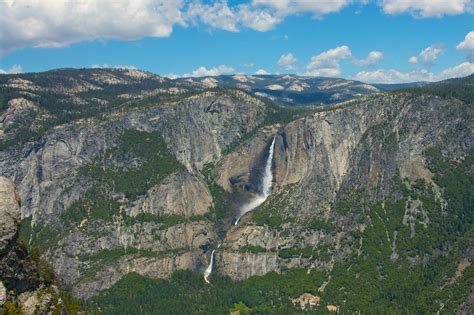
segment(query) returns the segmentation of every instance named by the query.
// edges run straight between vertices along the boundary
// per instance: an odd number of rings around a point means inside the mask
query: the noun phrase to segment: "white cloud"
[[[169,73],[162,76],[169,78],[170,79],[174,79],[179,78],[179,75],[178,75],[174,73]]]
[[[464,40],[457,45],[456,48],[457,50],[461,50],[466,52],[468,61],[473,62],[474,62],[474,31],[471,31],[466,35]]]
[[[438,75],[437,80],[442,80],[451,78],[467,76],[474,73],[474,63],[469,62],[465,62],[463,63],[458,65],[444,70]]]
[[[385,70],[387,69],[380,69],[373,71],[362,71],[353,76],[353,79],[369,83],[402,83],[422,81],[438,81],[456,77],[462,77],[474,73],[474,63],[465,62],[456,66],[448,68],[437,74],[435,74],[424,69],[419,69],[408,72],[403,72],[393,69]]]
[[[231,73],[235,70],[231,67],[229,67],[224,65],[220,65],[220,66],[208,69],[206,67],[202,66],[193,71],[189,74],[189,73],[184,74],[183,77],[194,77],[213,76],[217,76],[222,74]]]
[[[120,69],[127,69],[136,70],[137,68],[137,67],[130,65],[118,65],[112,66],[106,63],[102,64],[95,64],[91,65],[91,68],[96,69],[105,69],[109,68]]]
[[[260,69],[256,71],[255,74],[258,75],[267,75],[268,73],[267,71],[263,69]]]
[[[255,64],[253,63],[244,63],[240,65],[247,68],[251,68],[255,66]]]
[[[100,39],[134,40],[145,36],[156,37],[166,37],[170,35],[175,24],[185,24],[181,14],[182,0],[83,0],[79,1],[61,0],[11,0],[7,1],[0,1],[0,37],[2,43],[0,53],[4,53],[26,47],[62,47],[82,41]]]
[[[444,51],[441,47],[433,45],[422,50],[419,55],[420,59],[424,62],[429,65],[433,65],[438,57],[442,54],[444,53]]]
[[[264,32],[269,30],[282,21],[282,19],[272,14],[268,9],[262,8],[256,8],[252,7],[247,4],[243,4],[231,7],[227,5],[227,1],[220,1],[210,4],[205,4],[199,1],[195,1],[190,3],[185,14],[185,18],[195,24],[201,23],[209,26],[212,28],[226,30],[232,32],[238,32],[241,27],[245,27]]]
[[[22,73],[23,71],[22,66],[17,64],[13,64],[9,69],[3,70],[5,69],[0,69],[0,74],[13,74]]]
[[[472,0],[381,0],[381,4],[384,12],[390,14],[399,14],[407,12],[419,17],[441,17],[445,15],[457,15],[472,11],[473,4]]]
[[[281,56],[278,61],[278,66],[286,70],[290,70],[294,69],[294,66],[297,61],[297,59],[292,53],[288,53],[288,54],[284,55],[286,54],[281,55]]]
[[[238,21],[235,13],[227,4],[227,2],[218,2],[211,5],[207,5],[199,2],[195,2],[190,4],[186,13],[186,18],[189,19],[195,23],[199,22],[198,21],[215,28],[226,30],[232,32],[239,32],[237,25]]]
[[[408,60],[409,63],[413,64],[417,64],[418,62],[418,58],[415,56],[411,56]]]
[[[358,60],[360,59],[355,59],[354,58],[353,63],[359,66],[364,66],[362,67],[371,66],[375,66],[383,57],[383,52],[379,51],[371,51],[365,59]]]
[[[286,16],[301,13],[308,13],[312,14],[316,17],[319,17],[323,15],[339,11],[346,6],[352,2],[351,0],[342,0],[322,1],[300,0],[253,0],[252,3],[253,6],[263,6],[269,8],[273,10],[277,16]]]
[[[270,30],[276,25],[282,22],[283,18],[278,16],[273,15],[272,13],[265,9],[259,9],[251,8],[246,5],[240,5],[238,13],[238,19],[243,26],[262,32]]]
[[[306,75],[316,76],[339,77],[341,74],[340,61],[344,59],[348,59],[352,57],[352,53],[348,46],[343,45],[323,52],[316,56],[312,56],[310,63],[306,67],[307,70]]]
[[[354,1],[352,0],[312,1],[310,0],[254,0],[249,3],[229,6],[227,0],[222,0],[212,3],[206,3],[199,0],[194,0],[189,5],[185,14],[185,19],[190,21],[194,24],[202,23],[212,28],[225,30],[233,32],[237,32],[243,27],[263,32],[273,29],[276,25],[280,23],[288,16],[303,13],[308,13],[318,18],[326,14],[337,12]],[[288,39],[287,34],[283,38]]]

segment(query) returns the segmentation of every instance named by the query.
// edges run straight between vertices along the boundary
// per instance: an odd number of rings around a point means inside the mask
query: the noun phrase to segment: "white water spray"
[[[208,279],[212,272],[214,261],[214,257],[215,251],[214,249],[211,253],[211,256],[209,264],[204,273],[204,279],[206,282],[206,283],[210,284],[210,281]]]
[[[237,225],[241,217],[259,206],[266,200],[271,193],[272,189],[273,176],[272,169],[274,146],[276,137],[275,135],[270,146],[263,176],[261,186],[261,192],[254,197],[246,204],[241,207],[240,210],[239,216],[234,224]]]

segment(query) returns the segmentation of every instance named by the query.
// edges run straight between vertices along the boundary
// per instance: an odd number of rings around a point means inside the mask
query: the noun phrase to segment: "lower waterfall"
[[[242,216],[256,208],[264,202],[272,192],[272,188],[273,176],[272,167],[274,151],[274,148],[276,136],[274,136],[268,152],[268,157],[265,166],[264,172],[262,178],[261,185],[261,189],[259,193],[255,196],[247,203],[240,208],[239,215],[236,220],[235,225],[237,225],[239,221]],[[209,264],[204,273],[204,279],[206,283],[210,284],[209,277],[212,273],[214,262],[214,258],[215,250],[212,250]],[[218,248],[222,245],[219,243],[217,247]]]
[[[212,272],[214,259],[215,250],[214,249],[211,253],[211,256],[209,264],[204,273],[204,279],[206,282],[206,283],[210,284],[210,281],[208,279]]]

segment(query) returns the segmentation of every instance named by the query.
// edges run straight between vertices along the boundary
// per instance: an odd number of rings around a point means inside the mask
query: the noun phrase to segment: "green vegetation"
[[[239,251],[243,253],[252,253],[254,254],[266,252],[268,251],[264,248],[259,246],[245,245],[247,246],[241,247]]]
[[[421,87],[398,90],[394,93],[407,92],[417,95],[436,95],[445,98],[455,98],[463,101],[468,104],[472,104],[474,99],[474,74],[466,77],[447,80],[435,83],[429,84],[425,86]]]
[[[336,228],[332,223],[325,221],[320,220],[316,218],[317,219],[310,220],[307,224],[307,228],[312,230],[321,231],[328,233],[334,232],[336,229]]]
[[[63,289],[56,276],[53,266],[47,261],[41,257],[41,252],[51,246],[50,242],[45,245],[44,243],[54,241],[46,236],[51,232],[41,233],[49,228],[46,226],[41,226],[37,225],[31,228],[31,218],[27,218],[21,221],[19,240],[19,244],[29,256],[36,266],[40,280],[42,284],[40,294],[48,292],[51,296],[52,314],[62,314],[64,310],[68,314],[74,315],[84,310],[84,307],[80,301],[75,298],[67,291]],[[7,302],[3,307],[2,314],[24,314],[17,302]],[[51,288],[54,284],[59,290],[59,292]],[[62,303],[58,303],[61,299]],[[39,238],[35,238],[39,235]]]
[[[38,223],[32,227],[31,222],[31,216],[23,219],[20,223],[20,231],[19,238],[22,243],[26,245],[30,248],[37,248],[41,252],[43,252],[57,244],[57,243],[61,237],[61,232],[49,225],[45,225]]]
[[[469,292],[468,283],[472,284],[473,278],[472,266],[465,270],[463,277],[457,283],[449,284],[449,279],[453,274],[468,244],[472,244],[474,233],[472,205],[472,197],[473,187],[472,152],[460,162],[454,162],[442,157],[438,149],[433,148],[427,152],[431,158],[429,166],[435,174],[435,182],[444,189],[444,197],[448,202],[447,213],[443,212],[432,187],[421,180],[408,184],[401,183],[403,198],[371,206],[366,214],[370,217],[372,224],[368,226],[364,232],[355,234],[354,249],[359,240],[363,238],[362,254],[343,263],[337,263],[332,273],[332,278],[321,301],[335,303],[343,306],[342,310],[351,313],[359,311],[366,313],[380,312],[389,313],[436,313],[444,303],[443,312],[452,313],[461,301],[465,301]],[[409,227],[402,224],[405,208],[412,200],[421,200],[419,214],[425,211],[430,221],[425,227],[422,221],[423,216],[417,216],[415,220],[415,235],[411,235]],[[392,242],[396,243],[396,251],[399,256],[397,260],[391,260]],[[443,255],[434,255],[435,250],[445,250]],[[423,257],[428,260],[421,264]],[[418,259],[418,263],[409,262]],[[394,242],[395,232],[397,236]]]
[[[298,269],[283,270],[281,274],[272,273],[238,282],[213,274],[212,285],[206,285],[200,275],[185,271],[176,272],[169,281],[147,279],[130,273],[118,283],[89,302],[92,307],[99,307],[107,314],[134,313],[177,314],[185,313],[204,314],[214,313],[224,314],[237,309],[254,314],[296,314],[300,312],[292,306],[289,297],[296,297],[305,292],[321,296],[321,306],[313,312],[318,314],[326,312],[324,306],[329,304],[338,305],[342,313],[432,314],[437,312],[444,303],[443,313],[452,314],[461,302],[466,301],[474,279],[474,266],[466,268],[462,276],[454,282],[450,281],[466,249],[473,246],[474,234],[472,203],[473,180],[472,153],[457,162],[444,158],[436,148],[427,151],[430,157],[429,167],[436,174],[434,180],[444,191],[443,195],[450,205],[443,212],[434,187],[422,180],[412,182],[401,180],[393,186],[398,187],[400,195],[383,203],[369,204],[365,197],[356,202],[357,192],[350,193],[349,198],[336,207],[352,215],[363,215],[369,218],[370,223],[363,232],[354,232],[352,241],[353,254],[342,262],[338,262],[329,274]],[[310,257],[330,261],[329,247],[322,245],[315,248],[308,247],[279,249],[278,254],[281,258]],[[402,223],[406,207],[410,204],[419,206],[414,227],[416,232],[412,237],[410,227]],[[308,222],[308,227],[317,230],[331,230],[335,228],[329,223],[316,220]],[[255,253],[263,252],[263,248],[248,245],[241,251]],[[265,217],[259,209],[264,224],[268,224],[271,210]],[[329,281],[323,293],[317,291],[325,280]],[[431,219],[428,225],[423,225],[423,212]],[[395,250],[398,255],[397,259],[390,258]],[[442,255],[433,254],[441,249]],[[359,247],[360,255],[356,254]]]
[[[269,196],[267,200],[259,207],[252,211],[252,219],[255,224],[262,226],[266,225],[272,228],[279,228],[283,223],[291,221],[291,219],[284,219],[280,211],[286,210],[289,206],[289,201],[288,196],[291,192],[293,186],[289,185],[282,191],[276,192]]]
[[[123,193],[127,199],[132,200],[146,193],[148,189],[159,183],[164,178],[172,173],[185,169],[168,150],[165,141],[158,132],[146,132],[128,129],[126,129],[121,136],[117,147],[107,150],[103,156],[111,162],[111,160],[120,160],[124,161],[139,160],[139,166],[130,166],[125,169],[114,169],[109,166],[111,163],[102,164],[98,161],[83,170],[83,175],[95,179],[112,187],[115,192]]]
[[[92,180],[94,184],[85,193],[80,199],[76,201],[65,211],[61,215],[61,219],[69,225],[76,224],[86,218],[108,220],[114,215],[118,214],[120,206],[118,196],[122,195],[130,202],[144,194],[152,187],[159,183],[167,176],[184,168],[167,149],[165,142],[158,132],[145,132],[134,130],[125,130],[120,137],[118,146],[108,150],[104,153],[104,159],[108,159],[107,162],[98,160],[81,170],[81,175]],[[139,161],[124,169],[111,167],[113,161]],[[177,219],[173,218],[167,222]]]
[[[242,315],[249,314],[251,313],[251,309],[245,305],[246,304],[241,301],[239,303],[235,303],[233,307],[229,310],[230,313],[237,312]]]
[[[232,309],[237,308],[255,313],[266,314],[299,314],[293,307],[289,298],[298,296],[305,292],[317,293],[317,288],[324,282],[324,274],[312,271],[309,275],[305,269],[285,270],[282,274],[270,273],[261,277],[253,277],[241,282],[234,282],[227,278],[212,274],[212,285],[205,284],[200,274],[195,274],[189,271],[176,271],[169,281],[148,279],[132,272],[127,275],[110,289],[103,292],[98,296],[90,301],[91,307],[99,307],[104,314],[227,314]]]
[[[208,164],[203,167],[202,173],[204,178],[206,182],[210,193],[213,199],[213,206],[210,211],[206,216],[212,219],[217,219],[217,220],[225,218],[229,216],[232,209],[230,202],[231,194],[226,191],[216,183],[214,179],[215,177],[214,171],[215,167],[213,164]]]

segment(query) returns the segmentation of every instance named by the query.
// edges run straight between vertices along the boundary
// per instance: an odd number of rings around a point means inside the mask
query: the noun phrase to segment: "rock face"
[[[93,76],[65,77],[60,72],[62,86],[42,86],[33,79],[14,85],[9,80],[5,85],[17,90],[37,94],[36,100],[41,99],[44,90],[54,91],[59,101],[68,102],[72,100],[80,109],[98,101],[104,106],[113,106],[105,101],[81,97],[80,93],[93,90],[100,94],[102,90],[120,86],[126,90],[131,82],[140,82],[146,86],[155,86],[166,91],[130,91],[127,96],[118,95],[116,102],[127,104],[131,100],[164,95],[165,101],[126,111],[116,110],[105,119],[95,116],[59,124],[40,137],[21,146],[14,146],[0,153],[1,172],[16,184],[21,205],[21,215],[32,227],[30,242],[41,249],[44,258],[51,262],[61,281],[66,284],[74,284],[76,296],[87,298],[112,285],[131,270],[154,277],[167,278],[177,269],[189,269],[198,271],[207,264],[207,248],[216,238],[214,224],[208,217],[215,202],[200,172],[206,164],[215,163],[221,158],[223,151],[239,142],[240,138],[260,125],[265,117],[265,103],[250,95],[236,90],[225,92],[202,92],[193,85],[176,83],[173,88],[192,91],[192,95],[175,96],[183,93],[167,91],[167,80],[148,75],[140,76],[119,71],[93,72]],[[70,208],[82,203],[89,190],[102,185],[94,176],[84,176],[84,171],[102,159],[107,166],[112,166],[114,172],[138,169],[146,162],[127,155],[109,157],[120,144],[120,138],[126,130],[134,130],[142,133],[159,133],[170,151],[185,170],[180,170],[165,177],[157,184],[149,187],[145,193],[127,200],[122,192],[110,189],[105,194],[121,206],[114,213],[100,219],[86,213],[77,222],[64,219]],[[45,112],[33,98],[24,101],[36,109],[38,119],[49,120],[56,112]],[[4,115],[4,121],[15,113],[12,106]],[[46,242],[38,242],[38,233],[44,236]],[[13,135],[5,133],[6,140]]]
[[[23,314],[27,314],[48,313],[54,310],[61,311],[59,293],[55,286],[45,285],[39,275],[37,264],[31,258],[23,245],[18,240],[18,235],[20,212],[18,195],[12,182],[6,178],[0,176],[0,232],[1,240],[0,263],[0,309],[8,313],[10,309],[3,309],[3,307],[8,307],[8,303],[13,303],[13,305],[17,305]]]
[[[443,156],[458,164],[465,160],[474,145],[472,108],[459,100],[403,93],[381,94],[362,97],[309,113],[298,119],[277,118],[280,112],[255,96],[238,90],[206,90],[212,86],[235,86],[250,91],[259,86],[280,85],[279,93],[290,93],[294,101],[308,89],[329,91],[333,98],[347,99],[359,89],[371,94],[379,91],[352,81],[325,79],[312,80],[294,76],[273,78],[271,83],[258,76],[237,75],[230,78],[183,79],[172,81],[139,71],[73,70],[46,74],[57,80],[57,85],[49,85],[31,75],[0,78],[2,88],[10,89],[14,97],[1,117],[0,175],[5,177],[0,182],[0,269],[5,287],[31,293],[23,298],[25,305],[35,304],[37,296],[30,291],[39,285],[34,264],[30,264],[25,250],[16,243],[20,218],[26,229],[29,243],[40,248],[43,258],[51,263],[60,280],[71,287],[75,296],[87,299],[112,286],[130,271],[149,277],[166,279],[180,269],[202,272],[208,264],[210,249],[215,249],[215,271],[237,281],[297,267],[330,273],[335,265],[355,257],[364,257],[362,233],[374,226],[384,227],[383,239],[389,246],[388,255],[391,262],[401,261],[400,239],[408,228],[410,240],[425,232],[435,218],[426,208],[427,200],[416,196],[414,187],[426,184],[443,216],[449,214],[450,206],[429,167],[428,148],[439,147]],[[273,136],[275,140],[273,166],[273,192],[263,205],[242,217],[238,225],[232,225],[223,235],[217,226],[235,197],[257,192],[263,165]],[[393,231],[385,227],[395,220],[386,210],[394,199],[404,201],[397,209],[401,224]],[[53,93],[59,102],[46,106],[44,96]],[[408,258],[415,265],[430,258],[414,255]],[[147,145],[138,149],[150,155],[134,154],[140,140]],[[26,128],[31,135],[23,139],[15,135]],[[123,135],[130,131],[134,137],[123,140]],[[403,189],[412,194],[404,200]],[[169,168],[160,173],[154,166]]]
[[[1,219],[0,226],[1,251],[0,252],[0,278],[8,290],[14,290],[19,293],[37,288],[39,284],[39,276],[36,266],[29,257],[24,247],[17,243],[20,213],[18,196],[13,183],[5,177],[0,177],[0,215]]]
[[[270,271],[278,271],[284,267],[315,267],[324,270],[331,267],[330,263],[297,257],[281,259],[275,253],[288,248],[317,247],[323,244],[333,246],[332,257],[342,259],[348,255],[350,248],[341,245],[351,238],[353,231],[364,230],[368,222],[355,220],[349,216],[337,214],[336,201],[350,198],[352,191],[364,191],[371,202],[383,201],[394,192],[394,179],[402,177],[414,182],[421,178],[438,190],[426,165],[424,151],[431,147],[441,147],[455,158],[461,158],[472,149],[474,142],[472,121],[468,119],[474,113],[462,102],[422,96],[417,98],[402,94],[398,95],[372,97],[354,103],[350,106],[320,113],[296,120],[279,129],[275,146],[274,169],[274,199],[270,198],[267,202],[277,205],[278,212],[273,213],[283,218],[283,224],[275,230],[263,229],[250,219],[243,219],[240,227],[233,227],[226,236],[221,252],[217,252],[217,264],[219,272],[238,280]],[[226,189],[232,190],[232,177],[247,180],[249,170],[262,152],[257,145],[251,144],[240,150],[254,149],[254,159],[242,159],[236,164],[234,154],[227,155],[220,164],[217,180]],[[336,231],[331,233],[308,229],[303,222],[314,219],[331,223]],[[241,253],[250,246],[260,248],[262,252],[257,254]],[[420,218],[421,213],[408,209],[405,215]],[[396,247],[393,247],[392,259],[397,259]],[[428,224],[429,218],[424,214],[424,224]],[[418,201],[412,201],[410,207],[416,207]],[[397,233],[388,238],[393,243]]]
[[[10,181],[4,177],[0,177],[0,254],[3,254],[8,251],[11,244],[15,239],[15,237],[18,231],[18,226],[20,219],[19,203],[18,196],[16,193],[14,184]]]
[[[209,192],[206,183],[200,178],[185,172],[174,174],[167,178],[159,185],[150,189],[146,195],[134,202],[134,206],[128,209],[131,216],[135,216],[140,213],[147,213],[161,215],[183,215],[188,218],[195,216],[203,215],[207,213],[212,205],[212,197]]]

